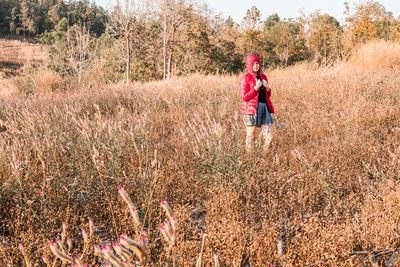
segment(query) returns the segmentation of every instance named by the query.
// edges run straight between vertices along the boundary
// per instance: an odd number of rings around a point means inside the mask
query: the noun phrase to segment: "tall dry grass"
[[[8,98],[14,96],[18,96],[19,93],[18,88],[16,84],[12,82],[10,82],[10,79],[2,78],[0,76],[0,97],[3,98]]]
[[[378,70],[386,68],[397,68],[400,64],[400,42],[389,42],[382,40],[377,40],[363,45],[356,49],[353,55],[350,59],[350,63],[354,68],[363,70],[364,69],[374,70]]]
[[[20,63],[37,64],[42,65],[46,60],[46,52],[44,48],[37,44],[31,44],[23,42],[16,40],[12,40],[0,39],[0,62],[9,62]]]
[[[124,203],[119,202],[117,186],[123,186],[137,206],[140,218],[146,218],[144,229],[149,240],[149,261],[158,266],[169,256],[158,228],[165,218],[159,204],[163,199],[169,202],[179,223],[174,254],[177,266],[194,266],[200,254],[204,265],[212,265],[217,253],[222,265],[237,266],[248,263],[253,266],[278,265],[346,266],[361,264],[399,262],[394,253],[400,246],[400,196],[399,191],[400,143],[399,66],[371,70],[355,71],[350,62],[347,67],[320,69],[304,65],[267,72],[273,92],[272,99],[276,108],[275,138],[269,153],[265,156],[244,154],[245,131],[240,118],[240,97],[237,76],[211,76],[195,75],[159,82],[111,85],[94,90],[51,93],[0,100],[0,214],[2,222],[0,230],[0,260],[3,265],[18,265],[24,260],[17,247],[20,242],[33,262],[38,263],[42,254],[47,258],[53,258],[47,243],[59,236],[62,222],[69,223],[71,236],[76,237],[75,254],[82,250],[81,227],[85,227],[89,216],[97,226],[93,239],[108,246],[123,233],[134,236],[136,232]],[[93,256],[88,263],[97,266],[101,261]],[[202,250],[203,234],[207,235]]]

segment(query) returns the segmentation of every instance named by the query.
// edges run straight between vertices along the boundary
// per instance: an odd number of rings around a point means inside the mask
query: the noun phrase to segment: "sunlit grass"
[[[268,72],[275,109],[275,138],[268,154],[264,156],[260,153],[249,155],[244,152],[244,128],[240,115],[240,97],[237,76],[211,76],[195,75],[148,83],[109,85],[81,91],[51,92],[0,99],[0,190],[2,225],[0,229],[0,261],[3,265],[22,263],[23,257],[17,247],[22,243],[26,254],[35,263],[41,262],[41,254],[53,261],[48,242],[60,235],[61,222],[68,222],[70,235],[77,240],[72,255],[84,249],[81,231],[90,217],[98,228],[93,239],[108,246],[123,233],[135,237],[137,232],[125,204],[120,202],[117,187],[122,186],[131,197],[144,221],[143,230],[149,238],[149,261],[157,265],[163,264],[168,256],[159,230],[165,216],[159,205],[162,200],[167,200],[173,208],[179,225],[175,253],[177,266],[195,266],[201,249],[203,235],[208,234],[202,254],[203,264],[214,264],[214,255],[219,254],[222,264],[233,266],[247,261],[255,266],[270,264],[305,265],[349,265],[361,263],[363,256],[350,257],[350,253],[360,251],[396,250],[400,245],[400,198],[399,189],[400,139],[399,70],[396,64],[377,70],[351,71],[351,67],[318,69],[308,64]],[[375,258],[367,256],[365,261],[386,260],[394,253],[388,252]],[[88,264],[99,265],[98,258],[88,256]],[[282,240],[282,256],[278,249],[278,240]]]

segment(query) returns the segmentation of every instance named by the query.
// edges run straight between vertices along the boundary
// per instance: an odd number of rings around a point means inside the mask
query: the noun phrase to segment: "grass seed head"
[[[83,238],[85,243],[89,243],[89,238],[87,233],[85,229],[83,228],[81,228]]]
[[[67,230],[67,223],[66,222],[62,222],[62,231],[66,236]]]
[[[83,263],[82,263],[79,255],[78,254],[74,254],[74,258],[73,256],[76,265],[79,267],[83,267]]]
[[[141,262],[144,264],[147,262],[147,257],[148,253],[147,251],[147,247],[131,239],[125,235],[121,235],[120,238],[120,243],[124,246],[134,251],[134,252]]]
[[[104,254],[101,248],[96,244],[93,246],[94,250],[94,254],[95,256],[104,257]]]
[[[31,265],[31,261],[27,254],[26,253],[24,248],[22,244],[19,244],[18,247],[22,254],[23,255],[26,266],[30,267]]]
[[[141,244],[147,248],[148,246],[148,240],[145,238],[141,238],[140,241]]]
[[[66,249],[62,241],[63,240],[61,240],[58,238],[56,238],[56,242],[60,248],[63,253],[66,253]]]
[[[64,231],[62,231],[61,234],[61,239],[63,243],[65,240],[66,235]]]
[[[89,220],[89,236],[92,237],[94,233],[94,226],[93,221],[90,217]]]
[[[175,217],[173,212],[169,205],[168,205],[167,201],[161,201],[161,205],[164,210],[165,211],[168,218],[169,219],[171,220],[174,216]]]
[[[172,230],[172,232],[176,234],[178,225],[177,226],[177,221],[175,217],[172,217],[170,222]]]
[[[130,212],[136,226],[139,226],[141,224],[139,216],[137,211],[135,207],[133,205],[130,210]]]
[[[67,240],[68,250],[70,250],[72,249],[72,242],[70,238],[68,236],[67,238],[66,242]]]
[[[172,236],[172,231],[171,226],[168,220],[166,218],[164,221],[164,225],[165,229],[168,233],[169,236]]]
[[[166,241],[169,245],[169,247],[172,247],[174,243],[174,242],[173,238],[171,234],[167,229],[164,224],[160,226],[160,231],[164,237]]]
[[[134,205],[130,198],[124,189],[120,186],[118,186],[118,191],[123,200],[126,202],[130,210],[131,209],[132,209],[133,206],[134,208]]]
[[[49,244],[50,249],[54,255],[64,262],[67,262],[71,264],[74,263],[74,259],[68,255],[64,253],[58,249],[53,241],[50,241]]]
[[[44,255],[42,255],[41,258],[42,259],[45,264],[46,262],[46,265],[49,265],[50,264],[46,256]]]
[[[220,267],[219,256],[218,254],[214,254],[213,256],[214,260],[214,266],[216,267]]]
[[[105,246],[102,250],[102,251],[104,254],[106,259],[110,261],[113,265],[120,267],[124,267],[124,265],[122,261],[113,253],[113,249],[111,247],[107,246]]]
[[[112,245],[117,254],[124,260],[129,260],[132,254],[129,250],[123,247],[118,243],[113,243],[113,245]]]

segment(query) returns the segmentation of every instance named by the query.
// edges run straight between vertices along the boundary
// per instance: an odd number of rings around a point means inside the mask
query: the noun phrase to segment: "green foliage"
[[[119,40],[115,40],[109,33],[104,33],[97,39],[98,43],[98,52],[101,56],[103,60],[102,68],[103,74],[106,80],[107,81],[113,83],[117,82],[123,79],[124,70],[123,66],[123,62],[119,59],[116,52],[120,49],[123,49],[123,43]]]
[[[213,57],[212,64],[212,68],[218,72],[234,73],[238,73],[242,68],[242,57],[237,51],[236,53],[237,48],[236,44],[232,41],[227,40],[223,40],[219,47],[214,48],[212,52]]]
[[[307,58],[307,54],[305,45],[305,41],[301,35],[301,27],[300,23],[290,20],[285,21],[278,21],[270,25],[273,25],[266,31],[265,35],[269,42],[272,46],[272,59],[274,56],[279,59],[280,64],[284,65],[288,65],[303,60]]]
[[[20,1],[14,0],[2,0],[0,11],[0,35],[13,35],[36,36],[46,32],[51,32],[60,20],[64,17],[68,18],[68,25],[71,26],[77,23],[91,24],[92,31],[99,37],[105,30],[105,26],[107,19],[104,9],[96,6],[88,1],[43,0],[39,1],[31,0],[24,0]]]
[[[221,16],[210,13],[206,6],[202,7],[196,6],[185,0],[165,0],[161,9],[154,8],[151,13],[146,13],[141,10],[127,11],[117,7],[107,12],[89,1],[43,0],[39,1],[29,0],[18,1],[14,0],[5,0],[0,11],[0,33],[13,35],[34,36],[43,44],[49,45],[49,67],[61,73],[72,75],[71,69],[64,67],[68,65],[66,37],[69,29],[73,29],[75,25],[88,25],[94,38],[93,42],[98,44],[96,62],[101,62],[101,69],[107,82],[115,82],[125,78],[132,81],[157,79],[197,72],[206,73],[237,73],[244,70],[244,59],[249,54],[258,54],[264,67],[288,66],[302,61],[311,60],[325,66],[348,57],[353,46],[372,39],[400,40],[400,22],[378,2],[366,1],[351,8],[345,3],[346,24],[340,25],[337,19],[327,14],[317,12],[294,19],[281,19],[278,14],[272,14],[262,21],[262,12],[255,5],[248,10],[240,25],[236,23],[229,16],[225,21]]]
[[[66,18],[64,16],[58,23],[55,27],[55,32],[58,34],[66,32],[68,27],[68,22]]]
[[[312,51],[314,59],[317,60],[318,63],[326,65],[333,62],[339,58],[340,54],[340,50],[342,45],[341,40],[342,30],[338,21],[333,17],[326,14],[322,15],[317,12],[309,16],[307,28],[308,28],[308,48]]]
[[[272,28],[275,24],[281,21],[281,20],[277,13],[274,14],[269,16],[268,16],[266,20],[264,22],[264,30],[268,30]]]
[[[68,20],[64,17],[54,26],[55,30],[51,32],[46,32],[40,35],[39,41],[43,44],[48,45],[48,66],[49,68],[58,72],[65,72],[64,66],[67,60],[66,58],[66,33],[68,26]]]

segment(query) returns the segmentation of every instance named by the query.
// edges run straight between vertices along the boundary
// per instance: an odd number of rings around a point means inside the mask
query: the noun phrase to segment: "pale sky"
[[[260,11],[263,19],[272,14],[277,13],[281,19],[286,18],[297,18],[300,14],[299,10],[303,8],[306,15],[307,15],[319,9],[321,13],[326,13],[336,18],[342,23],[344,20],[344,14],[345,8],[344,4],[345,0],[273,0],[275,1],[267,0],[199,0],[194,2],[205,2],[216,13],[222,13],[225,18],[231,16],[237,23],[241,23],[242,19],[246,14],[247,9],[249,9],[253,6],[256,6]],[[391,11],[397,19],[400,14],[400,0],[377,0],[377,2],[384,6],[387,11]],[[110,3],[117,2],[114,0],[93,0],[99,5],[106,7],[110,6]],[[346,0],[350,3],[350,7],[354,7],[353,3],[355,4],[365,2],[362,0]]]

